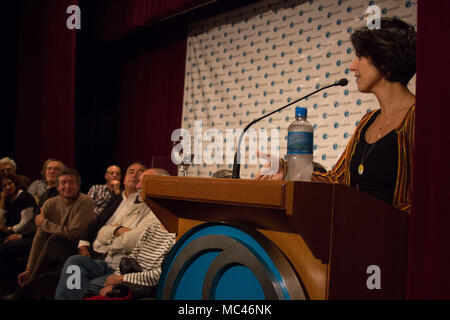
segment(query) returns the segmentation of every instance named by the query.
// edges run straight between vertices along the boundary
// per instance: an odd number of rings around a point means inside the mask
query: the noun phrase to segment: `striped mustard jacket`
[[[396,185],[394,193],[393,204],[397,208],[406,212],[410,213],[411,205],[412,181],[412,160],[414,145],[414,133],[415,111],[415,105],[413,105],[408,112],[397,130],[398,142],[398,161]],[[314,172],[311,181],[315,182],[332,183],[339,183],[350,186],[350,163],[355,151],[356,146],[360,139],[361,132],[365,125],[378,110],[374,110],[363,117],[355,132],[342,155],[335,165],[333,169],[325,173]]]

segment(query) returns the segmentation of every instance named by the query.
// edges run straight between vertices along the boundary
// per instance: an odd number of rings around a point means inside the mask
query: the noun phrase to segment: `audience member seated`
[[[94,210],[96,214],[99,214],[105,207],[113,194],[120,194],[121,191],[120,184],[122,177],[120,166],[112,165],[107,168],[105,175],[106,184],[99,185],[101,184],[94,185],[89,189],[88,194],[94,201]]]
[[[122,256],[129,254],[136,245],[140,237],[146,228],[155,221],[158,221],[147,205],[139,199],[138,187],[141,188],[140,180],[141,172],[146,168],[139,163],[135,163],[128,168],[124,181],[125,188],[124,195],[124,201],[122,201],[122,195],[113,195],[121,200],[119,205],[112,199],[107,207],[99,214],[80,238],[79,245],[79,252],[84,255],[104,259],[109,263],[118,265]],[[30,284],[18,295],[7,297],[7,299],[49,299],[54,297],[56,285],[60,275],[59,270],[41,275],[39,279]],[[150,175],[167,174],[164,170],[156,169],[149,169],[145,173]],[[93,250],[89,251],[90,243],[93,242]],[[136,183],[136,177],[139,177],[137,185]],[[43,288],[42,281],[46,281]],[[127,198],[125,193],[129,194]]]
[[[13,174],[0,175],[0,185],[2,190],[0,194],[0,244],[4,242],[7,238],[13,234],[16,234],[20,232],[29,220],[33,218],[33,211],[37,205],[33,196],[26,191],[20,190],[17,186],[16,178]]]
[[[0,196],[0,294],[2,295],[10,292],[10,288],[14,288],[14,284],[12,280],[17,273],[19,267],[16,263],[15,259],[10,260],[4,252],[9,243],[21,237],[21,233],[27,222],[33,218],[33,212],[36,206],[36,202],[33,196],[27,192],[19,189],[16,185],[16,177],[10,174],[0,176],[0,185],[2,190]],[[15,251],[13,247],[12,253],[15,254]]]
[[[36,286],[35,282],[45,286],[45,282],[39,280],[39,276],[43,273],[60,269],[66,259],[76,252],[76,242],[82,233],[95,218],[92,199],[88,196],[79,192],[81,181],[77,171],[73,169],[67,168],[58,174],[57,184],[58,196],[46,201],[41,209],[41,213],[35,217],[35,222],[37,230],[33,240],[31,250],[25,271],[18,275],[18,282],[22,289],[15,292],[5,299],[25,299],[30,293],[30,289]]]
[[[16,174],[17,166],[14,160],[8,157],[3,157],[5,158],[0,159],[0,174],[12,174],[16,176],[17,186],[20,188],[18,189],[27,190],[31,182],[31,181],[28,177],[21,175]]]
[[[118,197],[120,204],[118,200],[114,199],[109,204],[90,226],[86,232],[81,236],[79,243],[79,253],[86,256],[105,259],[109,264],[118,265],[122,256],[130,253],[137,243],[139,238],[147,227],[157,219],[150,209],[140,197],[140,190],[142,187],[143,169],[146,168],[139,163],[134,163],[128,168],[124,180],[124,192],[122,196]],[[155,169],[149,169],[143,172],[148,175],[157,175],[160,173]]]
[[[111,287],[104,290],[110,290],[114,284],[119,284],[121,280],[131,284],[138,284],[150,287],[156,286],[159,276],[161,263],[164,253],[168,251],[174,243],[174,239],[166,244],[165,238],[172,239],[172,236],[160,228],[160,223],[145,203],[141,201],[140,204],[141,208],[148,212],[147,216],[141,221],[135,229],[131,230],[125,230],[116,240],[125,235],[129,235],[117,244],[115,240],[108,246],[105,259],[92,259],[90,254],[86,254],[80,251],[81,254],[72,257],[67,260],[56,293],[56,299],[81,299],[86,293],[89,288],[90,280],[94,278],[102,276],[101,279],[94,280],[92,284],[98,286],[92,293],[96,294],[103,287],[107,275],[111,275],[121,265],[123,274],[123,265],[120,261],[134,249],[132,256],[141,268],[149,271],[145,273],[132,276],[130,275],[122,277],[113,277],[107,282]],[[84,275],[82,274],[81,286],[81,290],[67,290],[67,278],[69,275],[66,269],[71,265],[80,265],[82,268],[82,272],[91,266],[93,269]],[[141,192],[143,177],[147,175],[169,175],[166,171],[162,169],[153,168],[147,170],[140,175],[137,189]],[[97,238],[94,243],[94,247],[103,234],[108,235],[123,228],[123,224],[119,223],[120,227],[116,225],[112,226],[103,226],[98,233]],[[138,238],[142,238],[144,242],[139,247],[138,242]],[[132,248],[128,249],[131,243],[133,243]],[[128,180],[128,173],[124,180]],[[128,245],[122,245],[128,241]],[[119,247],[124,248],[121,251]],[[103,246],[108,243],[104,242]]]
[[[100,230],[105,230],[112,227],[116,229],[116,222],[130,214],[134,217],[131,222],[137,223],[149,213],[139,200],[139,196],[137,186],[140,177],[146,168],[141,162],[135,162],[130,165],[126,171],[123,183],[124,190],[119,194],[113,194],[107,205],[102,211],[82,234],[78,246],[78,250],[80,254],[89,255],[93,254],[94,257],[103,256],[106,251],[101,248],[99,242],[95,243]],[[126,229],[122,228],[114,231],[121,236]],[[132,228],[130,223],[130,229]]]
[[[49,159],[44,162],[42,169],[41,174],[42,179],[38,179],[32,182],[30,186],[28,187],[27,191],[32,194],[35,198],[39,200],[43,194],[47,191],[49,182],[49,180],[53,181],[52,185],[55,185],[57,176],[64,166],[60,160],[54,159]]]
[[[30,252],[33,238],[36,232],[36,226],[34,221],[34,217],[39,214],[42,207],[46,200],[57,196],[58,192],[56,186],[57,176],[61,170],[65,168],[64,164],[58,160],[55,160],[48,163],[45,176],[46,178],[46,190],[40,197],[38,207],[33,211],[33,216],[21,229],[7,237],[4,242],[0,246],[0,295],[9,293],[17,289],[18,289],[17,276],[26,266],[26,262]]]
[[[159,280],[161,273],[161,266],[165,257],[175,243],[176,239],[176,234],[168,232],[160,222],[155,222],[146,228],[147,229],[130,255],[122,258],[136,262],[136,268],[132,268],[121,272],[120,267],[114,268],[103,260],[97,260],[81,255],[76,255],[69,258],[65,264],[59,281],[57,287],[55,297],[56,300],[81,300],[88,293],[95,295],[98,294],[106,296],[112,293],[115,288],[119,286],[128,288],[132,291],[137,287],[146,287],[154,290],[148,290],[154,292]],[[79,266],[81,279],[79,288],[74,288],[68,286],[69,278],[72,273],[69,269],[75,266]]]

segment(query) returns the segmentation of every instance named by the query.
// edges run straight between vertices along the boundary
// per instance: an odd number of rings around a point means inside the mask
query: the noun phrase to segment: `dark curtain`
[[[450,71],[448,60],[450,53],[450,46],[448,42],[450,2],[445,0],[437,1],[428,1],[420,0],[418,4],[418,29],[416,103],[415,142],[413,179],[413,202],[410,226],[410,247],[407,297],[411,299],[446,299],[450,298],[449,290],[450,286],[450,255],[449,251],[450,239],[450,212],[448,201],[450,194],[450,188],[447,184],[450,180],[450,172],[446,167],[449,156],[449,139],[448,122],[450,118],[450,93],[447,82]]]
[[[117,144],[117,155],[118,163],[125,165],[138,160],[143,162],[148,166],[152,166],[152,156],[169,156],[172,148],[171,137],[172,131],[181,127],[182,106],[186,48],[185,28],[174,26],[165,26],[164,30],[153,30],[150,46],[141,49],[128,51],[124,57],[122,66],[120,92],[118,111],[119,122]],[[173,166],[169,166],[168,170],[176,168]],[[173,41],[179,37],[179,41]],[[173,170],[172,175],[177,173]],[[167,39],[171,39],[168,43]]]
[[[74,138],[74,82],[75,48],[76,30],[69,30],[66,26],[66,21],[69,16],[66,12],[67,7],[73,4],[77,4],[77,0],[63,0],[59,1],[47,0],[21,0],[18,6],[19,12],[19,19],[17,67],[17,73],[15,109],[15,155],[13,155],[19,167],[18,172],[33,178],[37,178],[44,160],[51,157],[57,157],[64,161],[68,166],[73,166]]]
[[[15,150],[15,138],[14,140],[16,106],[17,98],[17,66],[18,44],[20,14],[19,12],[20,2],[7,2],[4,11],[9,13],[0,20],[0,29],[9,31],[2,33],[3,37],[2,42],[2,59],[0,59],[0,66],[4,81],[2,81],[2,100],[0,108],[0,158],[7,156],[14,158]],[[19,165],[19,170],[23,169]]]

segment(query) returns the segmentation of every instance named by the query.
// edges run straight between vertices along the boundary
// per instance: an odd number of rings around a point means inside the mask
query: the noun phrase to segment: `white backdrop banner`
[[[241,178],[252,178],[264,162],[256,157],[256,149],[285,157],[287,146],[287,127],[295,118],[295,106],[307,107],[308,121],[314,126],[314,160],[330,170],[343,151],[363,115],[380,107],[374,95],[359,93],[350,66],[355,56],[350,40],[351,31],[367,24],[367,8],[373,4],[380,8],[381,16],[396,16],[416,27],[417,1],[393,0],[363,1],[359,0],[271,1],[267,0],[189,25],[188,36],[182,126],[191,136],[191,150],[195,154],[194,165],[188,169],[189,176],[210,176],[219,169],[231,169],[239,133],[250,121],[344,77],[350,81],[348,86],[327,89],[261,121],[252,127],[242,145]],[[410,91],[415,92],[415,76],[409,84]]]

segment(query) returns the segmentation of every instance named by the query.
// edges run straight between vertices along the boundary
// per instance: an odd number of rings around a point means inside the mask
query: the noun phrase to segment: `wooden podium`
[[[408,244],[409,215],[387,204],[365,194],[341,185],[285,181],[258,181],[254,180],[152,176],[146,176],[144,180],[143,198],[155,214],[171,232],[176,232],[178,238],[193,227],[204,222],[223,221],[243,222],[252,225],[278,246],[294,267],[310,299],[401,299],[405,297]],[[380,287],[375,289],[371,284],[377,275]]]

